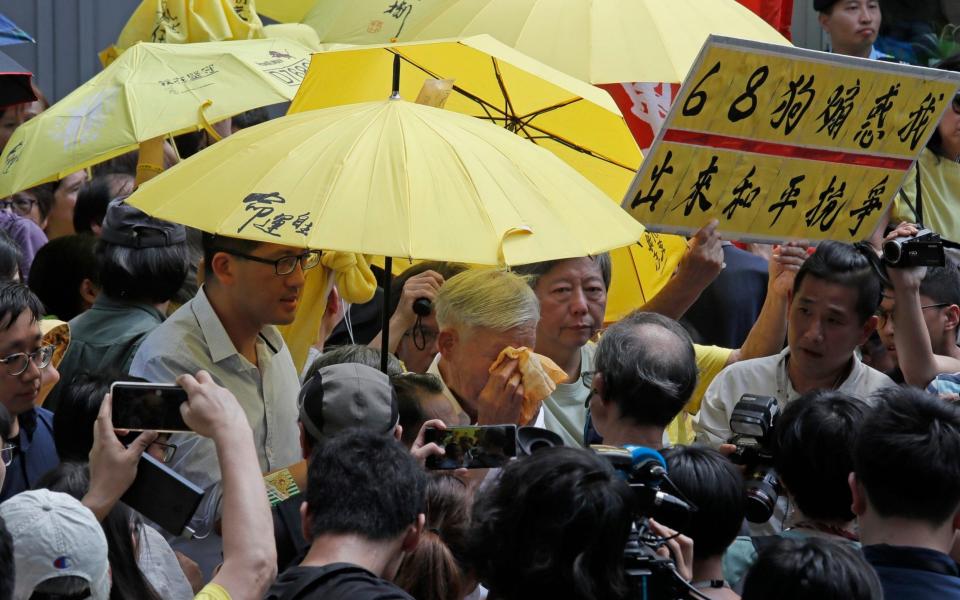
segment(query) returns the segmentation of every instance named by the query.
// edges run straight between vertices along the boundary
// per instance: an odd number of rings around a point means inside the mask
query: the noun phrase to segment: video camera
[[[743,394],[735,406],[730,421],[730,428],[735,435],[728,441],[737,448],[729,458],[735,464],[745,466],[745,512],[747,520],[754,523],[765,523],[771,518],[782,488],[780,481],[773,467],[772,439],[775,425],[780,412],[778,402],[774,397]]]
[[[940,235],[928,229],[922,229],[916,235],[899,237],[884,243],[882,249],[884,261],[888,266],[896,268],[903,268],[925,266],[945,266],[945,258],[944,245]]]
[[[635,593],[634,598],[669,599],[703,598],[677,572],[673,561],[657,554],[656,549],[664,545],[667,540],[651,532],[647,520],[651,518],[669,527],[681,531],[686,527],[691,513],[696,509],[669,480],[665,461],[658,451],[638,446],[617,447],[593,445],[591,449],[609,462],[628,484],[633,492],[634,504],[633,510],[634,518],[627,544],[624,551],[624,565],[628,581]],[[669,494],[660,489],[664,481],[672,486],[678,495]]]

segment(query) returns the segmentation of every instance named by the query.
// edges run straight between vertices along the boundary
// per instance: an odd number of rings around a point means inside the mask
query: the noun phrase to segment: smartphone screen
[[[183,420],[180,411],[180,405],[187,400],[186,392],[179,386],[172,384],[160,384],[133,382],[114,382],[111,387],[112,409],[112,420],[115,428],[134,430],[152,430],[160,432],[177,432],[190,430]]]
[[[517,429],[515,425],[451,427],[443,430],[428,427],[425,432],[425,443],[433,442],[445,450],[444,456],[431,456],[427,458],[426,465],[428,469],[495,468],[504,466],[509,459],[516,456],[516,435]]]

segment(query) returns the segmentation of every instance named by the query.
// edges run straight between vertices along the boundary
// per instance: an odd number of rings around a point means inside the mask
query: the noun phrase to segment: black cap
[[[840,0],[814,0],[813,5],[815,10],[819,12],[824,12],[829,9]]]
[[[186,238],[186,232],[184,226],[151,217],[140,210],[126,203],[124,198],[113,199],[109,204],[104,218],[100,237],[103,241],[124,247],[137,248],[163,247],[185,242]]]

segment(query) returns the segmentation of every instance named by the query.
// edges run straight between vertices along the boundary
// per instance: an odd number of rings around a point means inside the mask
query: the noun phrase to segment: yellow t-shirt
[[[708,387],[713,380],[726,365],[728,359],[733,350],[716,346],[706,346],[694,344],[697,366],[699,373],[698,385],[693,395],[683,411],[671,422],[667,429],[671,444],[689,444],[694,442],[694,433],[690,421],[690,416],[696,414],[699,410],[701,401]]]
[[[220,585],[213,583],[209,583],[195,596],[194,600],[231,600],[230,594]]]
[[[913,210],[916,199],[916,168],[920,168],[920,178],[923,225],[951,241],[960,242],[960,164],[938,156],[933,152],[925,148],[920,154],[915,167],[908,172],[901,190],[907,198],[907,203],[900,193],[896,196],[891,218],[894,223],[903,221],[916,222],[916,216]]]

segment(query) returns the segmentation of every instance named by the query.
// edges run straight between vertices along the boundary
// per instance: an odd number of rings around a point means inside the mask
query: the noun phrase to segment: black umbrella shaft
[[[386,375],[389,350],[389,327],[391,295],[392,257],[386,256],[384,263],[385,270],[384,283],[384,304],[382,312],[381,347],[380,367],[382,372]],[[399,68],[395,67],[395,74]]]
[[[393,70],[392,89],[393,95],[399,95],[400,79],[400,70],[401,60],[399,54],[395,53],[393,59]]]

